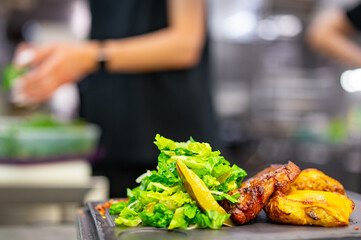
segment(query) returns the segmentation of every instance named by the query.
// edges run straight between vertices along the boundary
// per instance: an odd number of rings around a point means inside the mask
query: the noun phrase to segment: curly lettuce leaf
[[[187,221],[186,216],[184,214],[184,207],[182,207],[177,209],[176,208],[174,215],[173,219],[172,219],[168,228],[169,229],[182,228],[186,228],[188,225],[189,221]]]
[[[231,215],[232,214],[221,214],[214,210],[208,210],[210,211],[206,211],[206,215],[209,219],[210,221],[210,225],[208,221],[207,223],[209,224],[207,226],[212,229],[220,229],[223,224]]]
[[[129,205],[128,202],[116,202],[118,203],[114,203],[110,206],[109,211],[110,214],[113,215],[121,213],[123,209]]]
[[[142,221],[142,225],[144,226],[163,227],[168,227],[170,223],[173,218],[174,212],[166,207],[166,206],[160,203],[153,205],[152,209],[146,209],[142,211],[139,215]]]
[[[226,199],[230,201],[230,202],[234,204],[235,203],[240,203],[240,201],[238,199],[242,196],[239,193],[232,195],[227,194],[222,192],[212,191],[211,192],[216,201],[220,201]]]
[[[138,198],[139,202],[143,205],[146,205],[151,202],[158,202],[163,204],[168,208],[174,210],[182,206],[186,203],[190,203],[195,204],[194,202],[188,193],[184,191],[183,190],[178,184],[177,186],[173,187],[168,191],[156,192],[158,191],[148,191],[140,190],[139,193]]]
[[[119,217],[114,220],[114,223],[127,226],[132,227],[139,225],[141,222],[142,221],[139,215],[135,210],[127,208],[124,208],[121,212],[119,216]]]
[[[195,216],[191,221],[191,223],[196,225],[199,228],[208,228],[206,227],[213,229],[220,229],[225,221],[230,217],[230,214],[221,214],[214,210],[211,210],[202,212],[198,210],[196,215]]]

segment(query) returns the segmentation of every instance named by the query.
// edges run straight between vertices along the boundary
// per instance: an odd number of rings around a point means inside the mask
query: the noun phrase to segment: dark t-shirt
[[[346,16],[354,27],[359,30],[361,30],[361,3],[350,9],[346,10]]]
[[[200,62],[197,66],[190,69],[139,74],[112,74],[102,70],[90,75],[79,84],[80,95],[81,99],[80,116],[91,122],[95,123],[101,126],[103,133],[101,138],[100,145],[105,148],[107,161],[127,159],[126,165],[138,164],[156,160],[158,152],[153,142],[157,133],[169,138],[180,141],[187,141],[190,136],[199,141],[214,143],[216,132],[216,127],[210,95],[210,84],[208,72],[208,44],[206,44]],[[167,27],[167,9],[165,0],[90,0],[90,5],[92,17],[91,39],[119,39],[149,33]]]

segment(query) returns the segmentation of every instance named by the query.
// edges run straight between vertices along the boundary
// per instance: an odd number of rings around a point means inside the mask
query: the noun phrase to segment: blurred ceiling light
[[[277,15],[279,16],[275,16],[275,20],[277,25],[278,25],[280,35],[284,37],[294,37],[298,35],[302,30],[302,24],[299,18],[293,15]]]
[[[268,19],[263,19],[258,23],[257,32],[259,37],[264,40],[271,41],[272,41],[278,38],[279,34],[279,29],[277,25],[274,20]]]
[[[87,2],[83,0],[78,0],[73,3],[72,10],[70,25],[71,30],[76,37],[80,39],[84,39],[87,37],[90,27],[90,17],[89,8]]]
[[[359,92],[361,91],[361,69],[356,69],[354,70],[348,70],[342,73],[340,80],[341,85],[342,87],[345,91],[350,93]]]
[[[225,36],[232,39],[235,39],[249,36],[256,29],[257,19],[255,14],[251,12],[247,11],[240,11],[224,19],[223,24],[223,28]]]

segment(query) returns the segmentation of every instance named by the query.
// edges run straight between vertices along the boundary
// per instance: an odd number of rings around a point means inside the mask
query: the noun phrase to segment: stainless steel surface
[[[16,186],[0,187],[0,203],[2,204],[6,203],[10,204],[19,203],[60,203],[75,202],[82,203],[85,195],[91,188],[90,183],[89,186],[81,186],[77,187],[71,186],[67,187],[65,186],[44,186],[46,187],[38,186],[40,187],[32,186]]]
[[[31,225],[9,226],[0,226],[0,239],[5,240],[71,240],[76,239],[76,230],[73,224],[52,225],[44,224],[40,224],[36,225]]]

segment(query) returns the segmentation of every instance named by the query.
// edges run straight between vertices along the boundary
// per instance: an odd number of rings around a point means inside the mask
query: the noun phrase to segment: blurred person
[[[309,43],[315,50],[320,52],[331,58],[333,58],[353,67],[361,67],[361,46],[352,39],[352,36],[361,31],[361,2],[359,4],[347,10],[341,9],[334,9],[326,11],[318,15],[312,23],[307,32],[307,39]]]
[[[124,196],[126,187],[135,187],[135,178],[148,169],[155,169],[158,153],[153,141],[157,133],[169,138],[182,141],[187,140],[191,136],[197,140],[214,144],[216,137],[216,124],[210,94],[210,83],[208,73],[208,47],[206,29],[206,0],[90,0],[90,6],[92,21],[89,41],[82,43],[59,43],[47,45],[33,45],[25,43],[20,45],[15,53],[14,62],[20,67],[31,64],[34,68],[18,80],[14,92],[14,100],[20,103],[39,103],[47,100],[59,86],[71,82],[79,82],[80,103],[79,116],[90,122],[97,124],[102,128],[102,134],[99,145],[105,152],[104,157],[93,164],[93,175],[106,175],[110,181],[110,197]],[[30,60],[24,62],[24,54]]]

